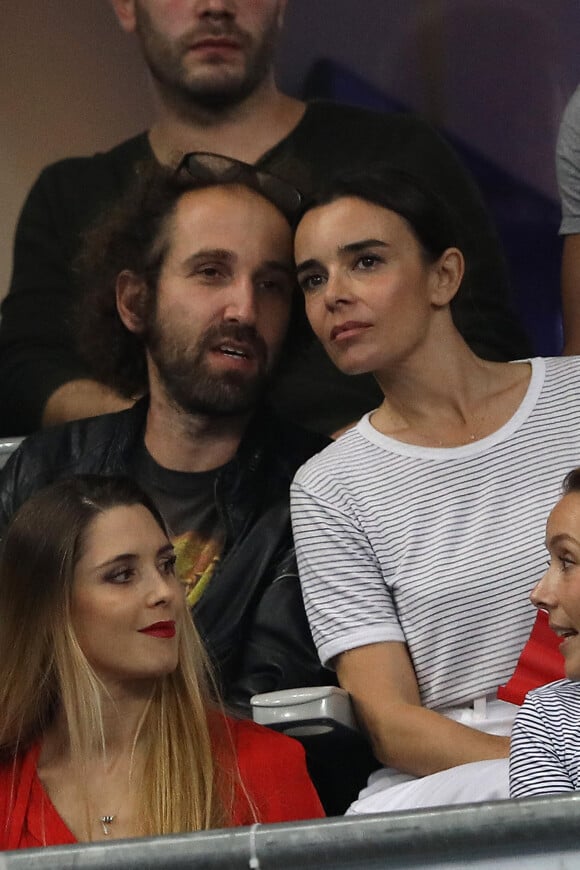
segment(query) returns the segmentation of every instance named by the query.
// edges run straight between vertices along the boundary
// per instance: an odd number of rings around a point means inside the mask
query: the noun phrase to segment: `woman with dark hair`
[[[358,715],[383,766],[352,809],[361,812],[507,797],[509,733],[516,707],[496,699],[496,689],[510,677],[533,622],[525,602],[530,584],[542,574],[541,530],[561,477],[580,454],[580,361],[572,358],[495,363],[478,358],[468,347],[452,321],[453,300],[465,274],[460,225],[448,208],[414,177],[379,166],[376,171],[341,177],[303,214],[296,231],[295,254],[309,322],[333,361],[344,374],[373,373],[384,395],[381,405],[310,461],[297,473],[292,492],[293,525],[306,608],[322,661],[336,668],[341,685],[350,692]]]
[[[0,568],[0,850],[113,838],[163,834],[266,821],[282,821],[323,815],[320,804],[306,771],[302,748],[296,742],[256,725],[226,718],[208,698],[206,658],[185,604],[184,590],[174,574],[175,557],[162,518],[149,498],[132,482],[124,478],[86,476],[61,481],[39,492],[21,507],[6,533]]]
[[[566,678],[549,684],[528,694],[516,718],[512,733],[510,756],[510,795],[515,798],[555,794],[580,790],[579,724],[580,720],[580,467],[567,474],[563,484],[562,496],[548,517],[545,540],[550,559],[547,570],[530,595],[533,606],[548,612],[550,627],[562,639],[560,650],[564,657]]]

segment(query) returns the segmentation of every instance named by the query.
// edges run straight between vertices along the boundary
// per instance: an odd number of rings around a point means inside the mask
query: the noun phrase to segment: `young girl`
[[[349,375],[372,372],[384,395],[381,405],[297,472],[292,494],[293,525],[306,608],[321,658],[337,670],[341,685],[350,692],[357,712],[385,769],[374,774],[353,811],[373,811],[507,797],[509,734],[516,707],[496,699],[496,689],[510,677],[533,623],[526,601],[530,583],[542,576],[541,530],[561,477],[580,451],[580,361],[574,358],[495,363],[476,357],[453,324],[452,305],[465,271],[457,219],[421,182],[406,174],[381,167],[339,179],[306,211],[297,228],[294,252],[310,324],[336,366]]]
[[[564,480],[562,497],[551,512],[547,524],[545,541],[550,557],[549,567],[531,594],[531,601],[538,608],[548,611],[550,626],[562,639],[560,650],[564,658],[567,679],[557,681],[528,694],[513,726],[510,756],[510,796],[518,798],[580,790],[579,730],[580,726],[580,615],[580,469],[576,468]]]
[[[36,494],[17,512],[5,537],[0,573],[0,850],[197,830],[262,821],[281,821],[322,815],[320,804],[306,771],[302,747],[293,741],[251,723],[228,719],[209,703],[205,656],[185,605],[184,590],[174,574],[174,555],[162,518],[148,497],[129,479],[88,476],[61,481]]]

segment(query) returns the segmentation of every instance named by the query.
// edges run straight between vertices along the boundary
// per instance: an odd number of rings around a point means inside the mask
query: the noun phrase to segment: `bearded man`
[[[177,555],[177,569],[227,703],[247,711],[251,694],[327,682],[330,675],[320,667],[305,618],[294,559],[289,512],[289,484],[299,465],[325,445],[327,439],[278,420],[263,407],[264,395],[282,354],[291,350],[299,311],[292,259],[291,213],[300,203],[299,193],[279,179],[227,158],[190,155],[176,174],[153,164],[115,211],[92,229],[79,265],[86,290],[79,307],[79,332],[87,359],[103,384],[132,402],[129,409],[51,428],[28,437],[0,473],[0,526],[6,525],[21,503],[40,487],[70,474],[124,474],[135,478],[159,506],[167,522]]]

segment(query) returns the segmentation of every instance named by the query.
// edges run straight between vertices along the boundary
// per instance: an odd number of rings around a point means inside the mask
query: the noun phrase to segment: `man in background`
[[[121,26],[138,39],[156,91],[158,111],[151,129],[104,154],[62,161],[44,170],[25,203],[16,233],[13,277],[0,322],[0,434],[19,434],[57,423],[116,410],[127,406],[127,400],[95,377],[77,348],[71,317],[77,292],[71,269],[83,233],[96,216],[118,199],[145,160],[173,166],[185,152],[220,152],[281,175],[307,194],[321,186],[336,169],[379,160],[418,175],[451,204],[462,230],[468,272],[453,312],[462,334],[480,355],[492,359],[521,358],[530,350],[508,302],[509,292],[504,264],[495,235],[476,188],[449,147],[429,126],[413,116],[383,114],[323,102],[306,104],[281,92],[274,81],[273,63],[287,0],[111,0]],[[322,432],[332,433],[381,401],[372,379],[340,376],[313,340],[308,350],[296,358],[276,384],[272,397],[278,410],[294,420]]]

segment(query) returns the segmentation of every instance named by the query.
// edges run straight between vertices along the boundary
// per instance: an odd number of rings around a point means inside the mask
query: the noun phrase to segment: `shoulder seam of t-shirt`
[[[330,513],[343,518],[356,525],[363,534],[364,530],[360,528],[360,525],[354,521],[353,515],[343,510],[342,510],[326,498],[317,493],[316,497],[318,503],[323,505]],[[296,478],[291,485],[291,494],[298,500],[301,492],[308,494],[309,490],[310,489]]]
[[[371,644],[392,642],[405,643],[404,635],[402,631],[391,626],[387,626],[383,624],[364,628],[352,633],[348,638],[352,643],[354,648]],[[318,651],[321,662],[325,667],[330,667],[333,659],[345,651],[342,643],[338,640],[331,640],[321,645]]]

